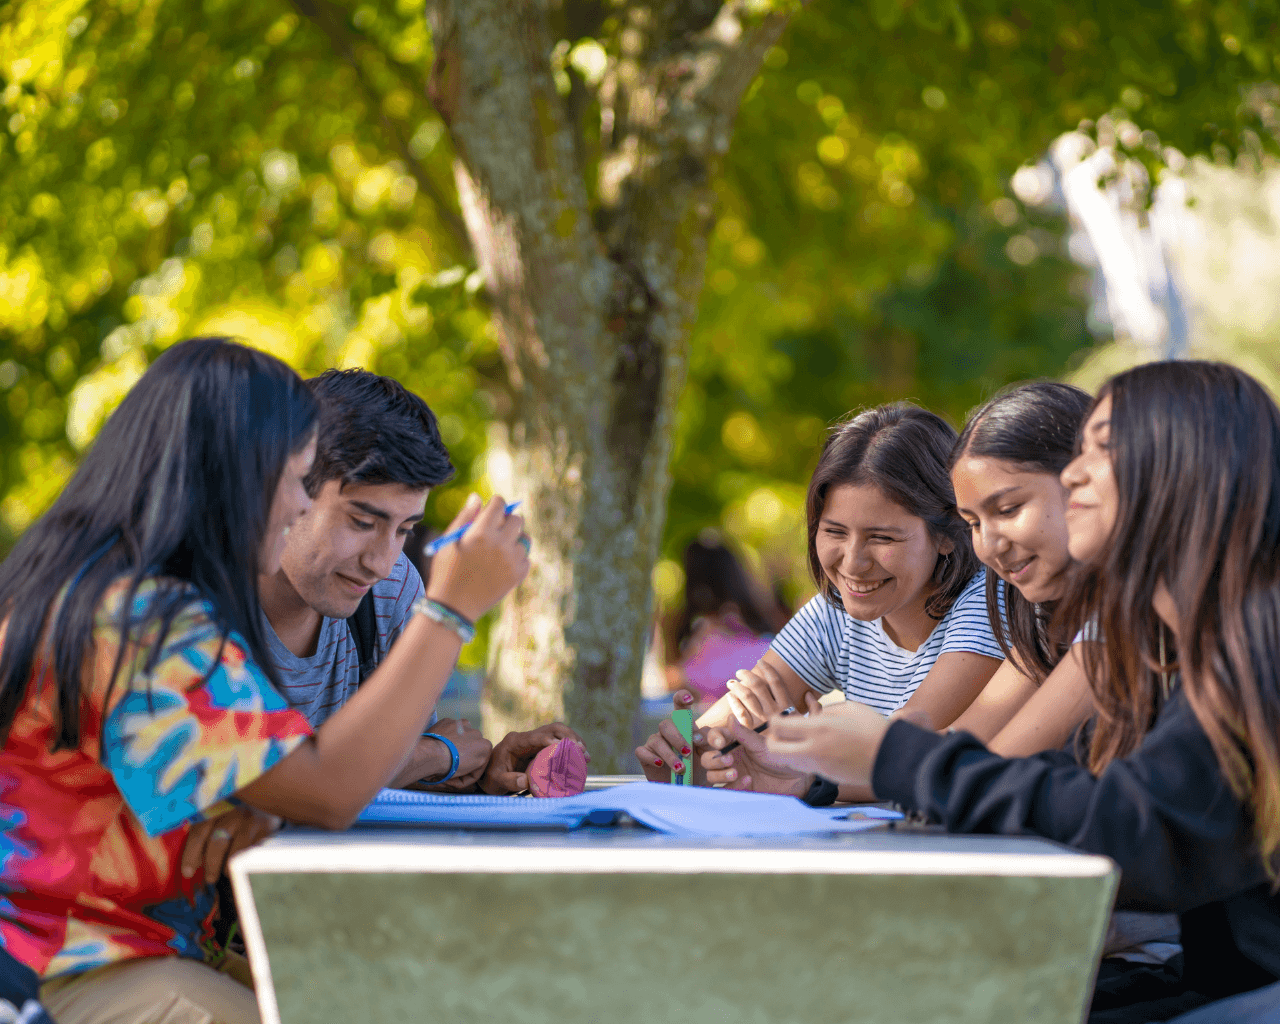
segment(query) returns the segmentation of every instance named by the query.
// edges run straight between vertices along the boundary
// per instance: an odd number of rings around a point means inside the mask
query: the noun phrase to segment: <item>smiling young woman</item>
[[[1019,385],[996,396],[970,416],[952,454],[952,476],[959,512],[971,529],[975,553],[992,571],[987,580],[987,602],[992,621],[1004,623],[997,636],[1008,658],[976,700],[951,727],[968,731],[1005,756],[1021,756],[1061,746],[1094,709],[1081,655],[1084,632],[1067,644],[1051,635],[1050,622],[1057,602],[1063,597],[1073,560],[1068,547],[1068,493],[1059,476],[1075,454],[1076,438],[1092,399],[1084,391],[1062,383],[1041,381]]]
[[[1062,475],[1063,484],[1072,490],[1067,513],[1070,523],[1069,551],[1072,557],[1086,563],[1095,559],[1106,545],[1111,528],[1118,516],[1119,500],[1115,475],[1110,456],[1112,396],[1104,392],[1082,430],[1080,455],[1071,462]]]
[[[849,783],[872,783],[875,793],[958,832],[1033,833],[1115,859],[1122,871],[1117,907],[1179,913],[1185,961],[1182,973],[1146,977],[1142,988],[1107,989],[1090,1019],[1098,1023],[1165,1021],[1179,1012],[1280,981],[1280,659],[1280,410],[1258,382],[1233,366],[1192,361],[1145,364],[1107,382],[1083,429],[1080,455],[1067,467],[1069,551],[1084,564],[1064,600],[1063,618],[1078,627],[1096,620],[1102,642],[1087,645],[1085,661],[1099,715],[1086,753],[1078,760],[1062,750],[1005,760],[965,733],[940,736],[904,721],[888,723],[854,704],[830,710],[813,720],[775,719],[761,741],[770,759]],[[1127,1006],[1140,991],[1147,1004]]]
[[[934,577],[940,560],[945,564],[955,550],[953,541],[933,537],[924,521],[890,499],[876,483],[834,485],[827,494],[813,542],[813,551],[827,585],[847,614],[862,621],[880,620],[886,635],[903,650],[917,650],[938,623],[925,608],[934,589]]]
[[[862,412],[831,431],[810,483],[806,501],[809,569],[819,592],[785,625],[756,666],[740,670],[725,696],[697,721],[700,729],[736,721],[749,729],[783,708],[814,709],[819,694],[835,690],[883,715],[918,712],[944,727],[967,707],[1001,663],[1003,655],[991,627],[984,600],[984,574],[970,544],[967,526],[958,516],[946,465],[957,434],[942,418],[908,403],[895,403]],[[810,774],[770,770],[743,749],[698,765],[697,779],[725,785],[818,798]],[[650,778],[658,782],[670,764],[682,772],[692,751],[667,720],[636,753]]]

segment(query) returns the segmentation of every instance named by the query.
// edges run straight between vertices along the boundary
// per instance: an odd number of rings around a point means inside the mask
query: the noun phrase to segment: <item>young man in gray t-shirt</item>
[[[356,693],[360,680],[359,654],[348,620],[367,592],[372,591],[375,616],[374,664],[382,659],[411,616],[411,606],[424,591],[422,579],[403,552],[404,538],[421,518],[430,488],[448,480],[454,471],[428,405],[392,379],[357,370],[328,372],[308,382],[323,406],[316,456],[307,484],[315,502],[288,532],[281,571],[258,579],[268,643],[277,660],[286,696],[316,727]],[[453,793],[479,789],[496,795],[528,789],[526,766],[538,751],[566,736],[582,742],[568,727],[557,722],[528,732],[512,733],[494,746],[468,721],[435,720],[391,782],[392,787],[431,785]],[[209,885],[217,880],[228,857],[267,836],[280,822],[273,817],[243,806],[191,827],[180,864],[185,878],[202,870]]]
[[[368,591],[372,591],[376,625],[375,664],[385,655],[411,615],[411,606],[423,593],[422,579],[403,551],[405,538],[422,517],[430,488],[448,480],[454,474],[434,416],[425,403],[394,380],[359,370],[330,371],[309,382],[323,409],[315,462],[306,482],[315,502],[289,533],[280,571],[259,581],[261,603],[268,622],[267,637],[281,674],[285,697],[317,726],[353,696],[360,682],[359,651],[348,620]],[[539,749],[564,737],[579,738],[565,725],[554,723],[531,732],[510,734],[495,748],[469,721],[433,720],[433,724],[390,785],[399,787],[437,782],[450,791],[467,791],[478,786],[493,794],[527,789],[524,769]]]

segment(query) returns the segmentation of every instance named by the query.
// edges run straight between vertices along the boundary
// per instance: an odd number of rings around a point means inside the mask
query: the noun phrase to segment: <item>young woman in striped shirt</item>
[[[1000,665],[1004,655],[990,625],[984,595],[984,574],[973,550],[967,525],[957,514],[947,465],[957,434],[942,418],[908,403],[894,403],[863,412],[835,429],[827,440],[809,487],[806,503],[809,569],[820,591],[784,627],[755,667],[744,667],[728,685],[729,693],[698,719],[698,729],[727,724],[733,718],[750,729],[784,708],[813,709],[820,694],[836,689],[883,714],[920,712],[943,728],[966,709]],[[737,765],[730,758],[709,780],[732,786],[821,799],[809,778],[751,762],[744,752]],[[689,769],[692,751],[669,720],[636,751],[647,776],[656,782]],[[705,781],[701,766],[695,765],[695,779]]]

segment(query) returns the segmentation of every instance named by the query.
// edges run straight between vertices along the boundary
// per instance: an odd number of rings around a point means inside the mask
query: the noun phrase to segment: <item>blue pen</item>
[[[423,552],[426,556],[434,556],[444,546],[460,539],[465,533],[471,524],[469,523],[458,529],[443,535],[424,545]],[[510,515],[522,502],[518,500],[507,505],[505,509],[505,514]]]

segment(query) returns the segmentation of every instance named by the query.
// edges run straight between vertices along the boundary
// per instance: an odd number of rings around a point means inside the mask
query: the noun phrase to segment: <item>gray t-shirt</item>
[[[279,670],[285,698],[317,728],[355,693],[359,683],[359,656],[356,643],[347,620],[324,617],[322,622],[316,653],[306,658],[297,657],[284,646],[269,622],[265,622],[267,639],[272,656]],[[375,584],[372,589],[377,626],[376,661],[381,662],[410,617],[412,605],[424,592],[421,577],[406,555],[401,554],[388,577]],[[433,711],[431,724],[437,719]]]

